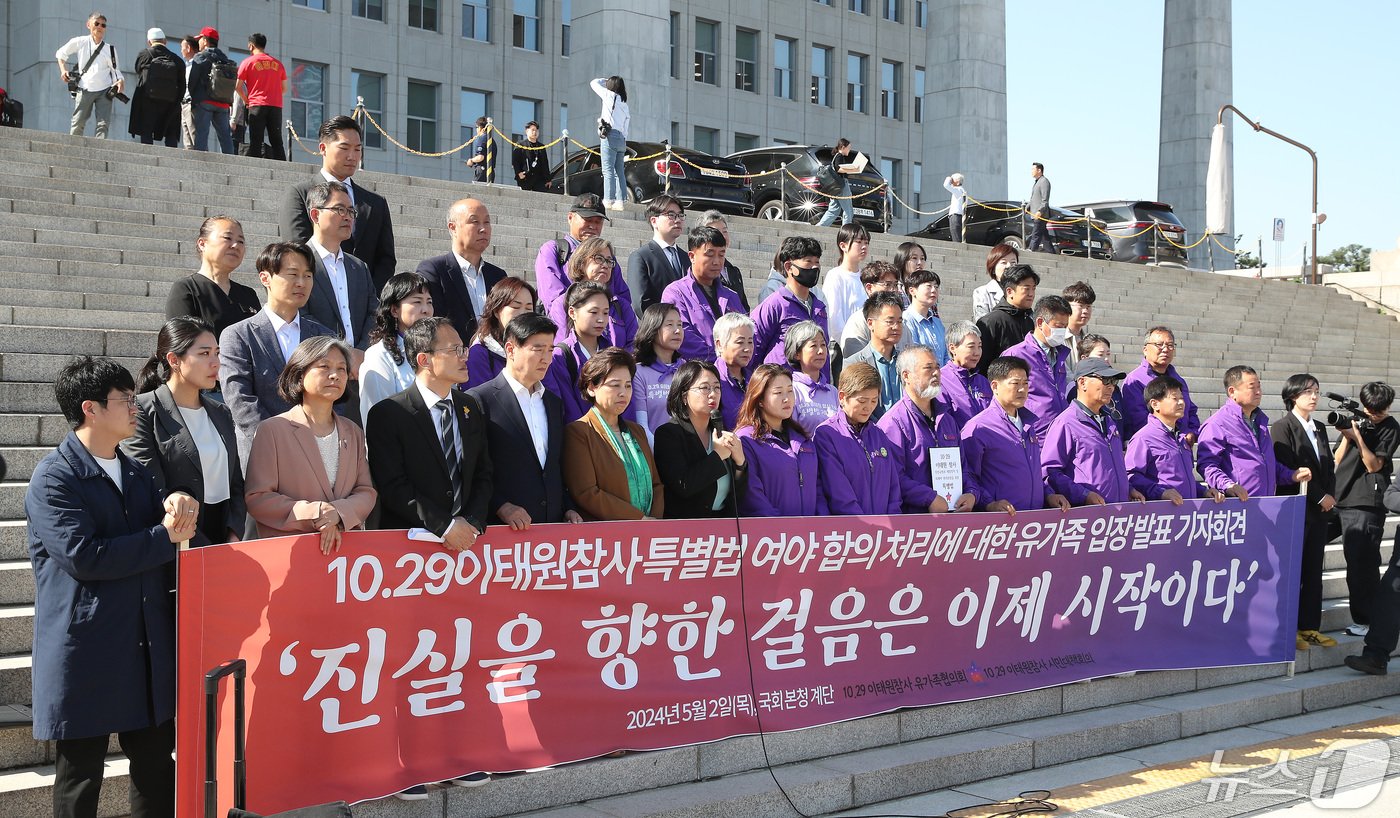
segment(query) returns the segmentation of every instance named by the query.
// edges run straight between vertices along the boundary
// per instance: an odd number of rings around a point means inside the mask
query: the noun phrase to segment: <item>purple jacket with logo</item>
[[[724,419],[726,429],[732,430],[736,428],[739,412],[746,393],[748,382],[748,376],[746,372],[742,381],[736,381],[729,378],[728,367],[720,361],[717,365],[720,375],[721,397],[720,410]]]
[[[626,349],[630,349],[637,332],[638,320],[630,302],[613,293],[609,306],[609,323],[603,339],[606,344]],[[560,297],[546,308],[546,314],[557,326],[555,341],[561,344],[574,333],[569,323],[564,298]]]
[[[655,430],[670,420],[667,410],[667,401],[672,380],[682,360],[678,358],[670,365],[658,361],[638,366],[633,382],[633,395],[627,416],[647,430],[649,441],[654,438]]]
[[[1052,493],[1043,478],[1040,451],[1040,440],[1032,431],[1037,419],[1025,408],[1018,415],[1024,429],[1018,430],[998,403],[994,402],[964,426],[961,433],[966,490],[976,496],[978,508],[999,500],[1009,501],[1017,511],[1042,509]]]
[[[1176,489],[1185,500],[1198,499],[1205,495],[1204,487],[1195,479],[1192,448],[1155,417],[1150,417],[1147,422],[1132,438],[1128,445],[1125,461],[1128,470],[1130,486],[1141,492],[1150,500],[1160,500],[1168,489]]]
[[[899,514],[901,509],[900,473],[893,455],[893,444],[875,422],[867,422],[857,434],[844,413],[836,413],[817,427],[813,434],[818,457],[820,481],[829,512],[833,514],[856,515]]]
[[[678,354],[681,359],[714,362],[716,358],[713,331],[715,323],[720,315],[731,312],[745,313],[742,303],[736,293],[717,280],[715,284],[720,310],[719,316],[713,312],[709,302],[694,275],[688,275],[666,286],[662,294],[661,302],[675,305],[680,313],[684,326],[684,338]]]
[[[789,288],[785,286],[764,300],[751,314],[755,324],[755,359],[767,363],[787,365],[784,343],[787,331],[792,325],[802,321],[811,320],[819,325],[825,337],[830,340],[828,329],[828,312],[826,306],[815,294],[815,290],[811,291],[812,308],[810,312]]]
[[[1144,358],[1139,366],[1126,376],[1117,391],[1117,406],[1122,416],[1122,425],[1125,436],[1132,439],[1146,424],[1152,413],[1143,396],[1146,385],[1158,375]],[[1192,402],[1186,380],[1170,365],[1163,374],[1176,380],[1182,384],[1182,395],[1186,403],[1186,414],[1177,422],[1177,429],[1184,434],[1195,434],[1199,436],[1201,425],[1197,406]]]
[[[1100,416],[1104,423],[1103,431],[1085,406],[1076,401],[1051,423],[1042,450],[1042,471],[1049,486],[1056,493],[1063,494],[1073,505],[1083,505],[1090,491],[1097,492],[1107,503],[1121,503],[1129,500],[1129,481],[1123,453],[1124,444],[1116,423],[1106,413]]]
[[[790,443],[786,445],[776,436],[770,433],[755,439],[753,426],[749,426],[737,431],[748,466],[748,490],[739,497],[739,510],[742,515],[752,517],[815,516],[828,514],[827,504],[819,484],[817,451],[811,439],[794,432],[790,436]]]
[[[504,369],[505,359],[481,341],[475,341],[469,346],[467,359],[468,379],[466,386],[475,387],[486,383],[492,379]]]
[[[932,477],[929,461],[929,449],[961,447],[959,429],[948,406],[940,401],[934,401],[934,418],[932,423],[906,394],[878,423],[892,444],[892,454],[899,472],[903,512],[925,512],[938,495],[932,486]],[[969,490],[964,459],[964,491]]]
[[[941,390],[940,401],[947,405],[954,421],[960,429],[977,414],[987,407],[991,399],[991,387],[986,377],[975,369],[969,370],[965,369],[950,361],[941,367]]]
[[[806,430],[814,429],[832,415],[840,412],[837,388],[831,384],[827,375],[823,373],[819,381],[814,381],[801,371],[795,371],[792,376],[796,402],[793,418]]]
[[[1207,486],[1223,492],[1236,483],[1244,487],[1250,496],[1275,496],[1277,485],[1292,483],[1294,471],[1277,462],[1268,428],[1268,417],[1259,409],[1254,415],[1258,425],[1257,434],[1251,427],[1238,404],[1230,399],[1202,425],[1198,445],[1198,462]]]
[[[1055,365],[1051,366],[1032,332],[1027,334],[1022,342],[1002,351],[1002,355],[1019,357],[1026,361],[1030,368],[1027,400],[1025,406],[1036,418],[1034,430],[1037,436],[1043,440],[1050,425],[1069,405],[1068,394],[1070,383],[1068,375],[1068,351],[1064,346],[1052,348],[1051,352],[1055,357]]]

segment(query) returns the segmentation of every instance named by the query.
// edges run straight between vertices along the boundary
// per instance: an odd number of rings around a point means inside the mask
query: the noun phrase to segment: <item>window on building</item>
[[[462,38],[484,42],[490,42],[490,11],[489,0],[463,0],[462,7]]]
[[[902,64],[888,61],[881,61],[881,95],[880,104],[882,116],[892,119],[901,119],[901,104]]]
[[[867,81],[866,76],[866,69],[868,58],[864,55],[848,53],[846,71],[846,106],[848,110],[861,113],[868,113],[866,94]]]
[[[475,122],[480,117],[490,115],[490,106],[491,96],[488,92],[465,88],[461,90],[460,143],[465,143],[475,136]]]
[[[869,14],[869,0],[848,0],[848,7],[850,11],[862,14]]]
[[[511,122],[512,140],[522,142],[526,123],[533,121],[539,122],[541,114],[541,101],[513,96],[511,103]]]
[[[830,6],[832,5],[832,0],[813,0],[819,4]]]
[[[669,32],[670,42],[670,74],[672,78],[678,79],[680,75],[679,46],[679,14],[674,12],[670,14],[670,28]]]
[[[913,119],[914,123],[922,123],[923,119],[923,109],[925,89],[925,69],[922,67],[916,67],[914,71],[913,106]]]
[[[744,29],[737,29],[735,45],[736,54],[735,81],[735,89],[752,92],[757,92],[758,32]]]
[[[532,51],[539,51],[539,39],[540,5],[539,0],[513,0],[514,4],[513,29],[513,46]]]
[[[559,109],[559,128],[561,132],[568,129],[568,104],[560,104]],[[545,141],[553,141],[547,139]]]
[[[927,0],[914,0],[914,22],[917,27],[922,28],[926,28],[927,24]]]
[[[292,60],[290,82],[291,103],[290,118],[299,136],[315,140],[321,124],[325,118],[325,66],[298,60]]]
[[[773,45],[774,63],[774,80],[772,92],[774,96],[784,99],[794,99],[793,79],[794,71],[793,61],[795,57],[796,43],[792,40],[781,37],[775,37]]]
[[[678,122],[672,121],[670,127],[670,137],[669,141],[671,145],[676,145],[680,144],[680,126]]]
[[[430,31],[439,31],[438,0],[408,0],[408,27]]]
[[[718,135],[719,133],[717,129],[695,126],[694,129],[694,142],[693,146],[696,150],[713,155],[718,153]]]
[[[832,65],[832,49],[827,47],[813,45],[811,59],[810,103],[830,107],[832,103],[830,86]]]
[[[561,20],[560,49],[561,56],[570,56],[571,50],[571,0],[561,0],[560,13]]]
[[[356,17],[383,22],[383,0],[351,0],[351,15]],[[324,8],[324,1],[320,4]]]
[[[437,95],[437,85],[410,80],[407,84],[407,127],[405,144],[411,149],[423,152],[435,152],[437,147],[438,108]]]
[[[361,99],[369,114],[378,122],[384,123],[384,75],[355,70],[351,70],[350,103],[351,110]],[[364,128],[364,147],[379,149],[384,147],[382,134],[370,124]]]
[[[888,186],[886,193],[891,218],[899,218],[901,215],[897,200],[888,196],[888,190],[892,189],[897,192],[902,190],[900,178],[901,164],[900,159],[880,158],[880,170]]]
[[[719,24],[712,21],[696,20],[693,79],[698,82],[718,86],[716,66],[718,55],[718,34]]]
[[[293,5],[303,7],[314,10],[326,11],[326,0],[293,0]]]
[[[901,0],[882,0],[882,15],[884,19],[897,23],[902,21],[902,7]]]
[[[913,208],[922,210],[923,207],[921,195],[922,191],[922,163],[916,162],[911,165],[910,189],[910,195],[906,197],[906,201],[910,202]]]
[[[734,151],[742,151],[759,147],[759,137],[756,135],[740,133],[735,133],[734,138]]]

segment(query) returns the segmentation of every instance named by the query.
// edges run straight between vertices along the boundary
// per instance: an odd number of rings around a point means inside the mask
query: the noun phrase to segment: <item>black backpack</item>
[[[237,65],[231,60],[221,55],[215,55],[209,77],[209,97],[211,101],[231,105],[236,93],[237,79]]]
[[[144,87],[149,100],[160,102],[171,102],[180,101],[183,97],[185,69],[183,63],[167,49],[153,50],[152,57],[145,67]]]
[[[0,126],[23,128],[23,104],[9,95],[2,89],[0,89]]]

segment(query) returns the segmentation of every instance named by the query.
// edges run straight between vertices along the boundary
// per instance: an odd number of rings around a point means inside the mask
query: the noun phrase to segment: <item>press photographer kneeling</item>
[[[1339,430],[1340,443],[1335,452],[1337,504],[1340,513],[1350,609],[1353,623],[1345,632],[1354,636],[1365,636],[1372,621],[1372,604],[1379,584],[1380,552],[1386,513],[1383,496],[1391,481],[1393,456],[1400,445],[1400,424],[1389,414],[1395,395],[1393,388],[1382,382],[1369,382],[1361,387],[1357,402],[1329,392],[1327,397],[1338,405],[1329,415],[1328,422]]]

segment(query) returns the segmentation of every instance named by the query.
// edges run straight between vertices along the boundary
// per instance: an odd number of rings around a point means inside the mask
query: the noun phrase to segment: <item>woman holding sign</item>
[[[907,513],[950,511],[970,511],[974,508],[975,497],[963,489],[966,484],[961,454],[959,429],[948,404],[939,401],[941,390],[941,370],[932,351],[925,346],[915,345],[902,350],[896,362],[906,393],[880,420],[878,425],[891,441],[899,475],[903,511]],[[951,473],[935,488],[933,477],[934,458]],[[940,449],[957,457],[938,457]]]

